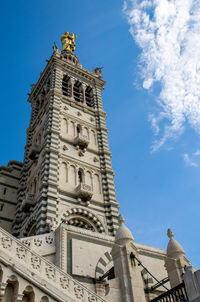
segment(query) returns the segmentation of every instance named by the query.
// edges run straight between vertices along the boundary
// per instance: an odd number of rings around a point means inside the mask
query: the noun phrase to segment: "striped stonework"
[[[18,198],[16,210],[16,218],[13,225],[13,233],[18,236],[24,236],[44,233],[49,231],[52,225],[57,226],[64,220],[68,218],[71,209],[79,209],[78,215],[74,212],[70,219],[70,224],[79,227],[85,228],[94,227],[97,232],[103,232],[108,235],[114,235],[118,225],[118,205],[116,198],[111,158],[108,142],[106,122],[106,116],[102,105],[101,92],[105,83],[98,74],[89,72],[80,65],[78,58],[67,51],[55,51],[37,82],[33,87],[28,100],[31,104],[32,110],[30,124],[27,130],[27,142],[25,148],[24,162],[19,183]],[[68,80],[64,91],[62,87],[64,78]],[[79,186],[81,181],[83,185]]]
[[[95,272],[95,279],[98,280],[113,267],[113,263],[112,258],[109,252],[107,252],[101,257],[100,258],[97,264]]]
[[[105,233],[105,230],[103,226],[101,221],[96,216],[93,212],[86,210],[88,209],[78,208],[72,208],[64,213],[63,213],[61,221],[65,224],[74,225],[76,222],[76,226],[78,227],[85,228],[85,229],[93,227],[95,232],[95,230],[101,233]]]

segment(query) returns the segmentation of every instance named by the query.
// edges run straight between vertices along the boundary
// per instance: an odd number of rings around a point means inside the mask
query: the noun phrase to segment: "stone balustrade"
[[[41,150],[41,146],[39,146],[39,145],[35,143],[35,144],[32,145],[30,152],[29,157],[31,160],[35,160],[37,159],[39,154]]]
[[[21,209],[26,211],[27,210],[32,206],[34,205],[34,194],[29,194],[31,193],[27,194],[26,198],[22,201],[21,208]]]
[[[93,191],[91,186],[84,183],[80,183],[76,188],[76,192],[78,197],[78,200],[86,202],[89,202],[91,199],[93,195]]]
[[[40,235],[22,238],[19,239],[22,243],[40,255],[43,256],[51,254],[53,254],[56,252],[55,239],[55,233],[53,232],[49,233]]]
[[[106,301],[84,286],[74,279],[69,275],[45,259],[35,252],[33,251],[19,240],[14,237],[1,228],[0,229],[0,262],[7,263],[12,266],[13,271],[21,271],[22,266],[26,268],[23,271],[24,275],[29,274],[29,280],[31,274],[31,281],[33,284],[39,280],[41,280],[42,285],[52,289],[52,291],[57,292],[62,297],[66,295],[66,301],[68,301],[67,297],[71,297],[71,301],[94,302],[106,302]],[[58,301],[64,300],[58,297]]]
[[[76,145],[77,145],[82,149],[88,148],[87,147],[89,143],[88,137],[85,135],[79,133],[76,137],[74,142],[75,144]]]

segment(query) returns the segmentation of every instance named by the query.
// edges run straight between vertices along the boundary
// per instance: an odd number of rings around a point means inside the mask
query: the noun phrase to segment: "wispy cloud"
[[[195,167],[199,167],[200,157],[200,150],[197,150],[197,151],[193,153],[190,155],[187,153],[183,154],[183,157],[185,162],[188,166]]]
[[[167,140],[174,138],[182,134],[187,123],[196,131],[200,134],[200,17],[200,0],[126,0],[124,3],[124,11],[130,25],[130,31],[135,41],[141,49],[140,66],[144,89],[150,90],[156,82],[160,83],[161,90],[159,96],[156,101],[160,112],[151,114],[149,118],[156,137],[152,149],[153,152],[163,146]]]

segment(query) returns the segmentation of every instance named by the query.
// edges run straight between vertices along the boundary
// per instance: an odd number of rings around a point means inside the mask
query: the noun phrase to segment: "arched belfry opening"
[[[69,96],[67,97],[71,96],[71,90],[70,77],[66,75],[67,76],[64,76],[62,83],[62,92],[64,96]]]
[[[73,88],[74,89],[73,93],[74,91],[73,95],[74,93],[74,99],[78,102],[82,102],[83,100],[82,85],[80,81],[76,81]]]
[[[90,107],[94,107],[94,98],[93,89],[89,86],[88,86],[85,91],[85,96],[86,104]]]

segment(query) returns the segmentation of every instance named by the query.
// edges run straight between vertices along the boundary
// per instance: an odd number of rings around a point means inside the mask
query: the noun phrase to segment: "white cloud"
[[[185,163],[189,166],[195,167],[199,167],[200,159],[200,150],[198,150],[194,152],[190,155],[187,153],[186,152],[183,156]]]
[[[200,166],[194,161],[193,156],[191,157],[187,154],[189,153],[185,153],[183,156],[185,163],[189,166],[196,167]]]
[[[152,114],[149,117],[156,136],[152,149],[154,151],[163,146],[167,140],[177,137],[183,133],[185,125],[188,124],[196,131],[200,134],[200,17],[200,0],[128,0],[124,2],[124,11],[130,25],[130,32],[136,42],[142,50],[140,58],[141,73],[143,80],[143,88],[148,90],[153,88],[154,83],[159,82],[161,87],[160,96],[156,99],[159,109],[158,115]]]
[[[198,150],[192,154],[194,154],[194,156],[200,156],[200,150]]]

